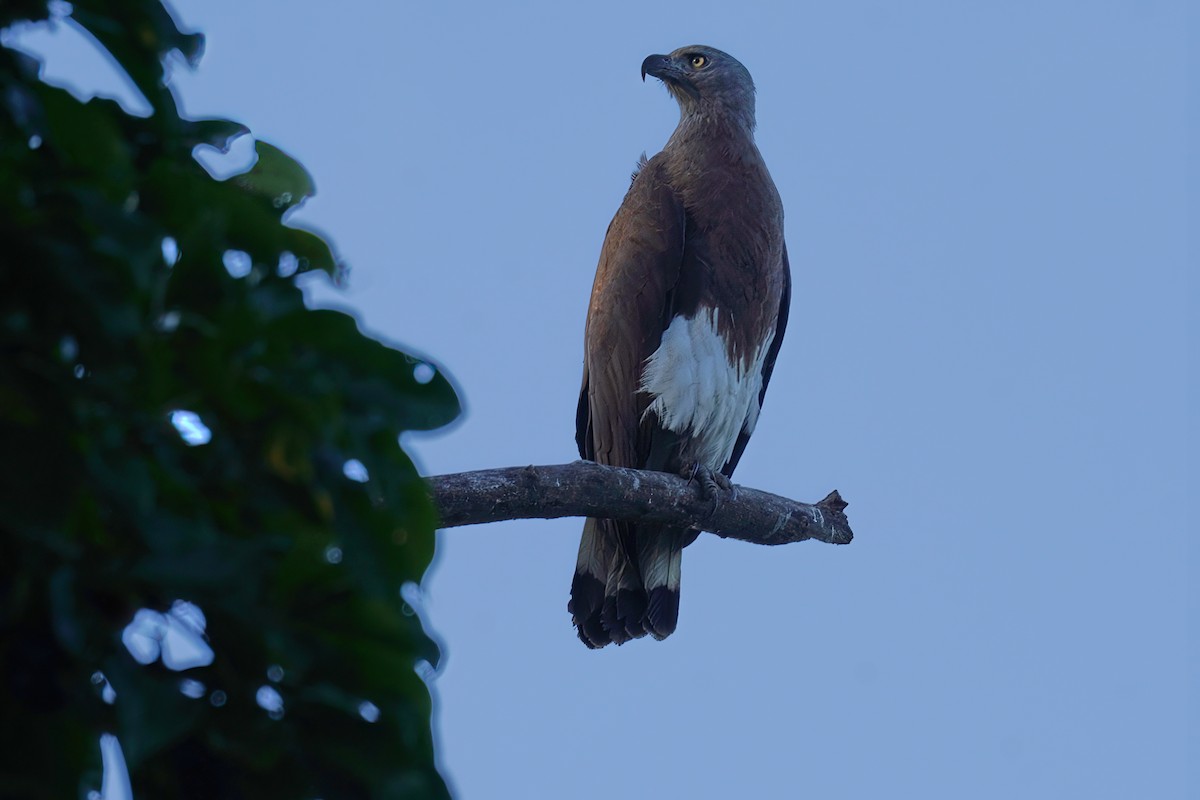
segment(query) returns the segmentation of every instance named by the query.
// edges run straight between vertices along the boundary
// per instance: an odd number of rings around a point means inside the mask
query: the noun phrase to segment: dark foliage
[[[222,148],[245,128],[228,120],[183,120],[162,72],[163,56],[174,50],[195,63],[203,38],[180,32],[158,0],[82,0],[71,13],[132,79],[154,111],[142,119],[101,98],[85,103],[39,80],[36,61],[0,46],[0,677],[0,798],[80,797],[100,783],[99,733],[115,732],[125,752],[136,798],[445,797],[447,791],[433,764],[429,692],[413,667],[438,660],[437,650],[399,594],[403,583],[419,581],[433,556],[434,513],[418,475],[396,440],[402,430],[437,428],[457,416],[458,402],[448,382],[409,356],[363,336],[349,315],[306,308],[294,279],[302,272],[338,270],[328,246],[316,235],[284,224],[285,212],[313,192],[309,175],[283,152],[260,141],[256,167],[227,181],[212,178],[192,155],[199,144]],[[203,610],[213,663],[181,671],[134,660],[120,636],[139,608],[167,612],[180,599]],[[48,15],[44,3],[22,0],[0,4],[0,28]],[[194,412],[212,434],[207,444],[188,444],[171,421],[179,410]],[[282,713],[270,713],[255,700],[264,685],[282,697]],[[349,480],[342,471],[349,458],[363,462],[370,480]]]

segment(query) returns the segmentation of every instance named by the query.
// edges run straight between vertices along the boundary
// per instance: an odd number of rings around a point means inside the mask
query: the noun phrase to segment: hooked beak
[[[643,62],[641,68],[643,82],[648,74],[659,79],[667,86],[669,91],[677,100],[681,100],[684,94],[694,101],[699,99],[699,91],[693,84],[687,71],[679,66],[678,62],[665,55],[655,54],[647,57]]]
[[[653,54],[644,59],[641,66],[641,75],[643,82],[648,74],[665,81],[669,79],[668,77],[674,72],[674,66],[668,56],[657,54]]]

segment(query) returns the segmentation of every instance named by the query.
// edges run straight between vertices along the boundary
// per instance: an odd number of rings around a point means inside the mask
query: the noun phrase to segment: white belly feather
[[[640,385],[653,399],[646,413],[655,413],[663,427],[691,438],[686,454],[710,469],[718,470],[729,460],[740,431],[753,432],[758,416],[763,364],[774,335],[773,329],[748,359],[730,359],[726,345],[717,330],[718,309],[702,308],[692,319],[677,315],[663,333],[659,348],[647,360]]]

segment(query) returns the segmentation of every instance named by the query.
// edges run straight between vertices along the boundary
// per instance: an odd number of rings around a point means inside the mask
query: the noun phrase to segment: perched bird
[[[680,106],[680,122],[663,150],[648,161],[643,155],[625,198],[607,230],[592,291],[585,331],[585,361],[575,434],[581,457],[602,464],[670,472],[696,479],[715,500],[725,490],[756,423],[787,323],[790,285],[781,200],[754,140],[755,90],[749,71],[732,56],[708,46],[692,46],[644,59],[640,72],[660,79]],[[661,640],[675,631],[678,619],[681,553],[697,531],[589,518],[584,525],[568,608],[581,640],[592,649],[650,634]]]

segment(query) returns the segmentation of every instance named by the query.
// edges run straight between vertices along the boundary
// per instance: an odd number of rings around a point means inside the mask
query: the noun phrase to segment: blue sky
[[[375,334],[430,356],[455,377],[468,411],[457,428],[410,442],[427,473],[571,460],[587,298],[603,234],[640,152],[655,153],[672,131],[678,112],[662,87],[637,75],[643,56],[692,43],[712,44],[742,59],[758,83],[759,143],[783,197],[796,287],[789,330],[756,435],[739,467],[737,482],[812,502],[839,488],[858,537],[848,548],[809,543],[770,549],[703,537],[685,552],[680,628],[672,639],[589,652],[575,639],[565,609],[580,521],[523,521],[444,532],[426,589],[425,615],[447,652],[435,683],[441,766],[462,798],[543,797],[1102,798],[1189,797],[1189,721],[1197,719],[1195,614],[1194,420],[1187,394],[1189,356],[1195,366],[1195,257],[1187,263],[1188,183],[1186,16],[1183,2],[1007,3],[556,3],[297,3],[177,1],[178,19],[209,36],[199,71],[175,79],[189,113],[233,117],[304,162],[319,191],[294,219],[325,231],[353,270],[346,292],[315,288],[315,302],[351,307]],[[108,85],[69,45],[28,39],[58,56],[51,66],[81,86]]]

